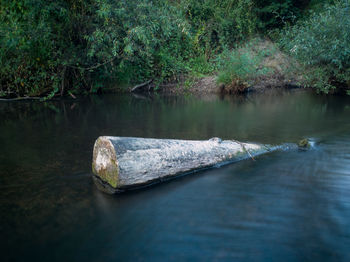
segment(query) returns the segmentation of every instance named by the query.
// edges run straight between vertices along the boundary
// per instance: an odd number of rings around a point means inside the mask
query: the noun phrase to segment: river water
[[[245,97],[195,96],[154,96],[107,95],[49,102],[17,102],[0,104],[0,239],[1,261],[350,261],[350,97],[322,97],[305,91],[294,90],[253,94]],[[305,136],[316,143],[309,151],[277,152],[223,167],[204,171],[141,190],[112,196],[99,192],[92,182],[91,164],[93,144],[99,135],[129,136],[185,139],[207,139],[213,137],[274,144],[297,141]]]

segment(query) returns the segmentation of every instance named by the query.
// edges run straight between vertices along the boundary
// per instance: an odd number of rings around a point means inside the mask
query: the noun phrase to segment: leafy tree
[[[181,12],[172,5],[168,5],[162,1],[134,1],[90,0],[59,0],[55,1],[35,0],[6,1],[2,0],[0,12],[0,43],[2,47],[0,54],[0,76],[1,86],[0,90],[3,94],[28,95],[46,95],[50,97],[57,93],[67,91],[73,92],[78,91],[95,92],[105,80],[113,78],[126,81],[138,81],[142,79],[151,77],[170,78],[184,70],[184,64],[192,54],[192,43],[186,20],[181,18]]]
[[[220,50],[222,46],[233,46],[238,41],[240,41],[249,36],[254,34],[256,27],[256,18],[253,11],[254,7],[253,1],[249,0],[226,0],[222,1],[208,0],[196,1],[198,0],[183,0],[181,4],[184,14],[189,21],[195,33],[194,41],[198,49],[203,50],[208,57],[214,52],[215,53]]]
[[[280,43],[285,50],[298,59],[303,66],[304,78],[307,85],[315,88],[319,91],[327,93],[336,89],[349,88],[350,78],[350,4],[349,0],[338,0],[335,5],[328,5],[324,7],[322,12],[318,13],[313,12],[310,17],[287,29],[281,32]]]

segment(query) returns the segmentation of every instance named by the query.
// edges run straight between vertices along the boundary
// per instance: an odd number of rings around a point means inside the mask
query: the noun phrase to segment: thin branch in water
[[[242,142],[235,140],[230,140],[240,145],[243,149],[249,156],[253,161],[257,161],[255,159],[251,154],[246,148]]]

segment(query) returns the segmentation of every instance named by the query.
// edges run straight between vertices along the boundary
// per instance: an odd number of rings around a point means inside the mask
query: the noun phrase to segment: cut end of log
[[[113,145],[110,140],[106,137],[101,136],[97,139],[94,146],[93,154],[92,169],[93,173],[97,176],[104,182],[105,182],[114,188],[117,188],[119,183],[119,168],[115,150]]]

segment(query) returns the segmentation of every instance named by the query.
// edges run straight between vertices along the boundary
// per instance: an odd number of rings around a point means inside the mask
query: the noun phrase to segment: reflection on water
[[[247,97],[141,96],[136,97],[116,95],[94,96],[81,99],[46,102],[0,103],[0,243],[3,261],[79,261],[147,261],[151,259],[157,261],[219,261],[223,260],[244,261],[350,261],[350,229],[350,99],[346,97],[324,97],[297,90],[288,92],[272,92],[264,94],[254,94]],[[108,196],[96,190],[91,180],[91,162],[93,142],[100,135],[130,136],[187,139],[207,139],[214,136],[245,141],[253,141],[274,144],[297,141],[303,137],[313,138],[317,142],[315,148],[306,152],[293,151],[262,156],[254,162],[250,160],[184,177],[158,186],[117,196]]]

